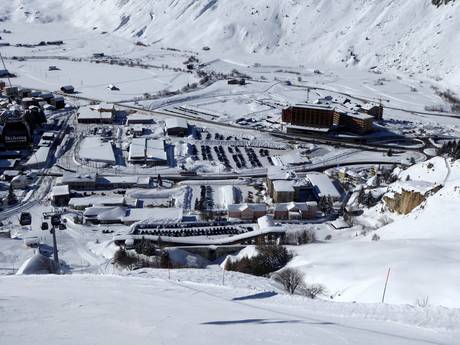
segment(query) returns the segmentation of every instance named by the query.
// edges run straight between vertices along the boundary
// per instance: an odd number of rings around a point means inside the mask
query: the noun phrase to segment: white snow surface
[[[299,338],[311,344],[403,345],[418,344],[456,344],[459,333],[459,311],[440,308],[421,309],[404,306],[349,304],[337,304],[277,294],[273,291],[255,290],[208,284],[187,283],[181,281],[150,278],[88,275],[66,276],[14,276],[1,278],[2,296],[0,319],[0,337],[5,344],[15,343],[24,345],[35,344],[120,344],[135,343],[141,345],[158,341],[164,344],[222,344],[299,344]]]

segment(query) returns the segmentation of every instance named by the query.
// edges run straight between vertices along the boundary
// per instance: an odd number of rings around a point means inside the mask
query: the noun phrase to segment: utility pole
[[[52,233],[53,241],[53,256],[56,269],[56,272],[59,273],[60,271],[60,266],[59,262],[57,245],[56,236],[56,231],[55,226],[52,226],[52,228],[50,232]]]
[[[59,261],[57,244],[56,233],[56,229],[66,229],[65,225],[61,223],[61,213],[57,212],[43,212],[43,219],[45,220],[42,224],[42,230],[47,230],[48,226],[46,220],[50,218],[51,227],[50,232],[52,234],[53,242],[53,256],[55,267],[56,273],[59,274],[60,272],[60,265]]]
[[[2,62],[3,66],[6,71],[8,71],[7,69],[5,64],[4,59],[0,51],[0,58]],[[10,87],[12,87],[11,81],[9,76],[9,72],[8,72],[8,76],[7,77],[9,84]]]

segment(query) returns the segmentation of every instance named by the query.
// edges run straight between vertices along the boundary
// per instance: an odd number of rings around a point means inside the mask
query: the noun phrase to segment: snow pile
[[[54,263],[48,258],[40,254],[36,254],[25,261],[16,273],[17,275],[32,274],[48,274],[54,272]]]

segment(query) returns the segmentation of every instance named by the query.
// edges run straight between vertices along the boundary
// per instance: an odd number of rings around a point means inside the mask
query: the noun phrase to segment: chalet
[[[70,94],[76,93],[75,92],[75,90],[73,86],[69,85],[64,85],[66,86],[62,86],[60,89],[63,93]]]
[[[57,109],[63,109],[65,106],[65,101],[64,97],[60,96],[53,96],[55,97],[50,100],[50,105],[52,105]]]
[[[279,220],[312,219],[316,217],[317,209],[317,203],[313,202],[299,203],[292,202],[288,203],[284,203],[276,204],[274,208],[274,218]]]
[[[338,169],[337,173],[339,180],[343,183],[352,182],[356,183],[360,182],[361,178],[359,174],[356,172],[352,170],[345,167],[342,167]]]
[[[259,218],[265,216],[267,213],[267,206],[264,204],[250,204],[247,203],[243,204],[234,204],[228,205],[228,218],[234,218],[251,221],[255,221]]]

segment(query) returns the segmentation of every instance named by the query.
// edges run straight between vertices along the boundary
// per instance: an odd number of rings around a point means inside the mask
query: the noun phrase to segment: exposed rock
[[[421,205],[429,196],[434,194],[442,188],[442,185],[436,185],[431,189],[425,192],[410,190],[405,190],[403,187],[399,192],[395,192],[385,196],[383,198],[388,208],[393,212],[401,214],[406,215],[410,213],[417,207]]]

